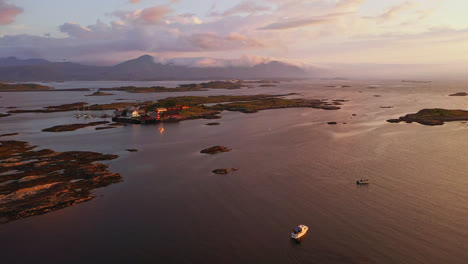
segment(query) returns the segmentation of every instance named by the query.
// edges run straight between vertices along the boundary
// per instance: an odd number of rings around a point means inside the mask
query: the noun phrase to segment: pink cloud
[[[261,6],[249,1],[244,1],[222,13],[215,12],[211,12],[210,15],[213,16],[230,16],[238,14],[246,13],[247,14],[254,14],[259,12],[270,11],[270,7],[266,6]]]
[[[140,0],[130,0],[129,3],[134,4],[140,3],[142,1]]]
[[[156,6],[149,8],[145,9],[141,12],[140,17],[144,22],[149,23],[155,24],[160,22],[164,16],[168,14],[173,12],[173,10],[166,6]]]
[[[308,26],[313,25],[322,24],[330,22],[330,19],[325,17],[325,18],[320,17],[322,18],[314,18],[302,19],[272,23],[263,27],[259,28],[261,30],[279,30],[290,29]]]
[[[23,9],[14,5],[8,3],[3,0],[0,0],[0,25],[5,25],[13,23],[16,16],[22,13],[23,13]]]

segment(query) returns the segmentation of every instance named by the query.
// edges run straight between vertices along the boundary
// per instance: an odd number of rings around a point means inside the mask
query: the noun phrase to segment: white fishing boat
[[[76,118],[78,118],[82,117],[82,114],[80,113],[79,106],[77,109],[77,113],[75,115]]]
[[[308,231],[308,227],[304,225],[300,225],[294,228],[292,233],[291,234],[291,238],[294,239],[299,239],[304,236],[307,232]]]

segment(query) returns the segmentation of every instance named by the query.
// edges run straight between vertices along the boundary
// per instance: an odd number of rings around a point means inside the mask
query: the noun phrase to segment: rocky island
[[[390,119],[386,122],[393,123],[397,123],[404,122],[409,123],[416,122],[420,124],[431,126],[442,125],[446,122],[455,121],[468,121],[468,111],[462,110],[450,110],[435,108],[437,109],[425,109],[421,110],[417,113],[413,114],[409,114],[403,117],[396,119]]]
[[[128,86],[122,87],[106,88],[102,88],[99,90],[116,91],[123,91],[131,93],[150,93],[173,92],[181,92],[202,91],[206,91],[209,89],[239,89],[246,86],[240,83],[236,83],[225,81],[213,81],[205,83],[196,84],[198,83],[188,84],[182,84],[175,88],[168,88],[163,86],[143,87]]]
[[[130,105],[136,105],[136,103],[122,102],[106,104],[101,104],[89,105],[84,102],[77,102],[79,103],[66,104],[55,106],[48,106],[41,109],[20,109],[12,110],[8,112],[9,114],[24,113],[48,113],[61,112],[76,111],[79,109],[83,109],[86,105],[86,110],[93,111],[113,110],[117,108],[123,108]],[[145,103],[139,103],[144,105]],[[149,104],[153,102],[148,102]]]
[[[25,91],[23,92],[30,91],[48,91],[53,90],[53,88],[48,86],[45,86],[37,84],[29,84],[31,83],[25,84],[19,84],[1,83],[0,81],[0,92],[14,92]]]
[[[90,126],[94,126],[111,123],[107,121],[100,121],[98,122],[84,123],[74,124],[64,125],[60,125],[48,128],[41,130],[44,132],[66,132],[78,130],[78,129]]]
[[[127,86],[108,88],[101,88],[96,92],[86,96],[101,96],[114,95],[104,91],[122,91],[132,93],[150,93],[173,92],[207,91],[209,89],[226,89],[230,90],[235,89],[240,89],[247,86],[239,82],[221,81],[212,81],[205,83],[200,83],[184,84],[174,88],[170,88],[162,86],[144,87]],[[35,84],[16,84],[0,83],[0,92],[28,92],[43,91],[54,92],[59,91],[63,92],[82,91],[92,91],[88,88],[60,89],[55,89],[52,87]]]
[[[117,155],[105,155],[100,153],[79,151],[58,152],[48,149],[34,150],[36,147],[22,141],[0,141],[0,188],[0,224],[31,216],[42,214],[88,201],[94,198],[91,193],[93,189],[107,186],[111,184],[121,182],[122,178],[120,174],[108,172],[108,165],[94,162],[117,159]]]
[[[255,95],[246,95],[228,96],[224,95],[203,97],[201,96],[187,96],[171,97],[160,100],[156,102],[150,101],[138,103],[136,102],[117,102],[106,104],[87,105],[86,103],[82,102],[45,107],[41,109],[16,109],[9,111],[10,114],[25,113],[47,113],[83,110],[86,111],[93,111],[114,110],[114,116],[112,120],[117,123],[121,123],[144,124],[162,122],[170,122],[194,119],[219,119],[221,111],[236,111],[244,113],[253,113],[264,110],[271,109],[298,108],[312,108],[326,110],[339,110],[341,105],[348,100],[335,100],[329,101],[326,99],[296,99],[284,98],[288,96],[298,95],[296,94],[286,94],[272,95],[259,94]],[[55,130],[63,128],[52,128]]]

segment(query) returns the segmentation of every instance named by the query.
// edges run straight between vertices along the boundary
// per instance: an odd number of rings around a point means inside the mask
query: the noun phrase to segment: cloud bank
[[[313,64],[346,62],[366,63],[381,62],[402,63],[406,61],[415,60],[422,63],[431,63],[441,60],[448,61],[458,59],[458,53],[467,51],[468,35],[464,28],[445,27],[436,23],[428,23],[439,5],[447,2],[438,0],[414,1],[397,0],[392,4],[382,3],[371,11],[365,8],[369,1],[359,0],[270,0],[230,1],[231,5],[220,10],[215,4],[204,13],[191,13],[177,8],[174,0],[162,4],[150,6],[150,1],[128,0],[125,6],[130,9],[111,10],[103,19],[89,25],[85,25],[72,21],[65,21],[57,26],[57,32],[47,36],[24,34],[0,35],[0,57],[15,56],[22,58],[36,57],[59,61],[65,60],[83,62],[117,62],[145,54],[198,66],[237,63],[247,64],[251,61],[263,61],[257,58],[268,58]],[[23,12],[21,8],[0,0],[0,24],[11,24],[17,15]],[[250,59],[244,54],[255,54],[255,60]],[[143,5],[147,8],[137,9]]]

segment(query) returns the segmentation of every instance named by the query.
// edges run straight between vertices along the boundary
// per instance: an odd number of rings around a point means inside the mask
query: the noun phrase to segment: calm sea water
[[[293,109],[271,110],[250,114],[223,112],[220,126],[205,126],[210,120],[197,120],[149,126],[132,125],[115,129],[98,131],[88,128],[66,133],[45,133],[40,131],[50,126],[80,122],[72,117],[73,113],[35,114],[20,114],[0,119],[0,134],[19,132],[19,136],[1,139],[25,140],[42,148],[51,148],[58,151],[81,150],[118,154],[120,158],[110,162],[110,170],[123,174],[124,182],[96,190],[94,200],[47,214],[21,220],[0,226],[1,263],[346,263],[468,263],[468,125],[458,121],[435,128],[416,124],[388,124],[385,120],[432,107],[468,109],[468,97],[447,97],[449,93],[467,91],[465,83],[438,82],[429,84],[402,83],[397,81],[311,81],[285,82],[276,87],[184,93],[132,94],[117,92],[111,97],[85,97],[85,92],[0,93],[0,112],[5,112],[10,105],[27,109],[74,102],[107,103],[117,99],[150,100],[179,95],[250,94],[266,93],[270,94],[297,93],[296,97],[324,99],[348,99],[342,110]],[[301,244],[289,240],[290,229],[299,224],[309,225],[309,233]],[[107,87],[106,83],[75,82],[58,84],[56,88]],[[213,156],[200,154],[199,150],[220,144],[234,150]],[[214,175],[212,169],[236,167],[240,170],[231,175]],[[356,186],[355,180],[368,177],[372,183],[368,186]],[[351,85],[347,88],[332,88],[327,85]],[[127,148],[140,149],[137,153],[126,153]],[[330,121],[339,122],[335,127],[326,124]],[[111,87],[128,84],[112,83]],[[158,85],[151,81],[147,86]]]

